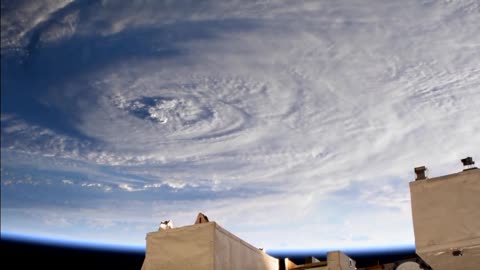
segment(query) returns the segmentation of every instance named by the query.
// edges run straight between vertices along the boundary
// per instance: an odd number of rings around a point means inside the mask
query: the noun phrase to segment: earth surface
[[[460,159],[469,156],[480,158],[480,2],[476,0],[440,1],[374,1],[327,0],[321,1],[192,1],[79,1],[63,0],[19,1],[1,0],[1,237],[88,246],[99,246],[119,249],[144,250],[146,233],[157,230],[161,221],[172,220],[176,226],[192,225],[198,212],[202,212],[228,230],[250,243],[273,253],[285,251],[371,250],[413,248],[414,242],[408,183],[414,179],[413,167],[426,165],[433,176],[461,171]]]

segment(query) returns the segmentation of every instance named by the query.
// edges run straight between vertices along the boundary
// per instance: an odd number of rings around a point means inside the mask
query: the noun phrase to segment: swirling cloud
[[[39,2],[32,6],[7,3],[2,7],[2,26],[11,29],[2,36],[2,227],[12,231],[45,235],[54,228],[62,237],[79,239],[85,236],[82,225],[119,230],[122,226],[132,232],[130,239],[116,239],[101,228],[93,238],[118,243],[142,244],[145,231],[156,229],[160,219],[173,218],[178,225],[190,224],[197,211],[203,211],[254,244],[265,247],[315,247],[308,236],[315,234],[325,241],[323,247],[369,246],[412,243],[407,183],[413,178],[411,169],[420,164],[428,164],[437,175],[458,170],[455,162],[466,155],[478,155],[480,121],[479,31],[476,25],[479,7],[477,1],[398,2],[304,1],[292,5],[287,1],[147,1],[143,4],[103,1]],[[31,225],[49,212],[57,213],[33,231]],[[18,22],[14,14],[40,14],[37,19]],[[374,217],[384,230],[374,234],[367,228]],[[299,223],[306,233],[293,235],[289,229]],[[35,192],[46,196],[28,196]],[[71,222],[51,222],[57,219]]]

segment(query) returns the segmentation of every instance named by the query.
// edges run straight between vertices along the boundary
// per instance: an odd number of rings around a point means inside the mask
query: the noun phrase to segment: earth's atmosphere
[[[411,247],[414,243],[408,184],[414,178],[413,167],[427,165],[431,177],[461,171],[460,158],[480,155],[480,0],[443,0],[363,1],[341,0],[303,1],[260,0],[216,1],[77,1],[63,0],[37,1],[1,0],[1,230],[2,236],[143,249],[147,232],[157,230],[161,220],[171,219],[177,227],[192,224],[198,212],[202,212],[225,228],[254,245],[269,250],[291,250],[376,249],[384,247]]]

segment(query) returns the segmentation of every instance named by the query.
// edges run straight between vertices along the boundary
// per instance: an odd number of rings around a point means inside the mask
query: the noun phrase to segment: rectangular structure
[[[345,254],[339,251],[335,251],[333,252],[328,252],[327,255],[328,270],[352,270],[356,269],[356,262]]]
[[[170,270],[175,269],[216,270],[277,270],[279,265],[278,259],[272,257],[242,240],[221,227],[214,222],[208,222],[194,225],[148,233],[146,238],[147,244],[146,254],[142,270]]]
[[[345,254],[340,251],[332,251],[327,253],[327,261],[317,261],[304,264],[300,265],[297,265],[288,259],[285,259],[285,265],[287,270],[353,270],[357,269],[356,266],[356,262]]]
[[[411,201],[416,249],[416,253],[435,270],[449,270],[453,269],[472,270],[480,270],[480,169],[471,169],[454,174],[428,179],[410,182]]]

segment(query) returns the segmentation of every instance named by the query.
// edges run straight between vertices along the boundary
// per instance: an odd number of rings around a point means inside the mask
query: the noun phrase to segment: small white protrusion
[[[167,221],[162,221],[160,225],[159,230],[163,230],[172,229],[174,228],[173,222],[170,220],[165,220]]]

